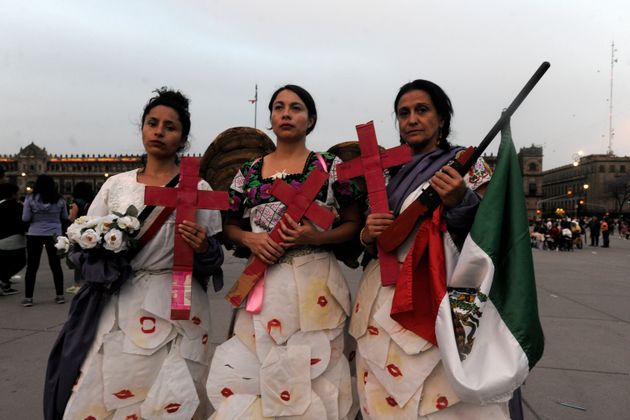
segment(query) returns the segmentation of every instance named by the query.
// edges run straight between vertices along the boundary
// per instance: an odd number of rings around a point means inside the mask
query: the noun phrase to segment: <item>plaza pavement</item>
[[[613,237],[609,249],[587,247],[570,253],[533,250],[536,273],[540,315],[546,338],[545,355],[532,372],[523,388],[525,419],[630,419],[630,242]],[[69,304],[58,305],[53,302],[54,289],[44,252],[34,296],[35,306],[24,309],[20,304],[22,294],[0,297],[0,419],[38,419],[42,417],[43,380],[49,351],[67,315]],[[212,342],[215,346],[226,337],[232,311],[222,296],[243,267],[243,261],[228,256],[224,265],[226,285],[222,292],[212,294],[213,327]],[[346,274],[353,291],[357,288],[360,271],[347,269]],[[64,289],[72,283],[71,272],[66,269]],[[14,286],[22,292],[25,286],[19,279]],[[65,295],[69,302],[73,295]]]

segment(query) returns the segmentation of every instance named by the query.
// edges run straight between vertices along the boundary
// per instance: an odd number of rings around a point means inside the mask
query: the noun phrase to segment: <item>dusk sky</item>
[[[451,96],[455,111],[451,141],[462,145],[477,145],[543,60],[552,63],[549,71],[512,118],[512,130],[516,149],[533,144],[544,146],[544,170],[570,163],[573,155],[581,150],[587,154],[606,153],[609,145],[609,104],[611,73],[611,41],[615,41],[613,137],[612,151],[619,156],[630,156],[630,1],[436,1],[432,0],[356,1],[217,0],[89,1],[0,0],[0,154],[14,154],[32,141],[55,154],[133,154],[142,152],[139,127],[141,111],[153,90],[163,85],[179,89],[190,97],[192,122],[191,153],[202,153],[215,136],[229,127],[254,125],[254,85],[259,84],[257,128],[268,128],[267,104],[273,90],[286,83],[297,83],[310,91],[316,100],[319,116],[316,129],[308,138],[308,147],[321,151],[339,142],[356,138],[355,125],[374,119],[380,143],[388,148],[398,143],[393,108],[393,100],[400,85],[417,78],[433,80]],[[497,153],[498,138],[488,151]]]

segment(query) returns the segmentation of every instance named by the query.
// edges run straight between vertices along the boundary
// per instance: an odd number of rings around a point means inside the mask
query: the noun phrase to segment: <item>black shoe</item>
[[[33,299],[31,298],[24,298],[21,303],[23,307],[29,307],[33,306]]]
[[[63,295],[59,295],[55,297],[55,303],[59,304],[63,304],[65,303],[65,299]]]
[[[8,288],[3,288],[0,292],[0,296],[6,296],[13,295],[19,293],[19,291],[10,287]]]

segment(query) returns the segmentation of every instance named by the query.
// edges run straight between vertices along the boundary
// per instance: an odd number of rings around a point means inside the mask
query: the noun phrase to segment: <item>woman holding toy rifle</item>
[[[463,177],[454,168],[445,165],[465,149],[449,143],[448,139],[453,111],[449,97],[437,84],[425,80],[416,80],[402,86],[393,102],[401,140],[412,148],[413,158],[390,179],[387,188],[391,213],[370,213],[359,236],[367,251],[376,254],[376,240],[403,210],[418,197],[428,181],[440,197],[442,205],[412,232],[396,251],[402,274],[412,281],[412,270],[405,263],[409,255],[424,246],[422,241],[433,240],[437,247],[444,245],[447,264],[457,258],[458,250],[471,227],[485,187],[490,179],[490,170],[480,158]],[[354,306],[349,332],[357,341],[356,370],[362,417],[376,419],[398,415],[407,418],[430,418],[440,410],[440,415],[452,414],[453,418],[509,418],[507,402],[482,406],[461,402],[447,381],[433,335],[422,334],[423,328],[407,317],[398,318],[392,314],[395,290],[401,283],[400,277],[396,286],[382,286],[378,260],[372,260],[365,269]],[[464,334],[460,352],[463,357],[471,344]],[[428,260],[423,266],[430,271]]]

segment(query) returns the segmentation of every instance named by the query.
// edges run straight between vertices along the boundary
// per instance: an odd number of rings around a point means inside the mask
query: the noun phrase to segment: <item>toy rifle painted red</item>
[[[359,142],[361,157],[338,165],[337,170],[338,178],[343,180],[361,176],[365,178],[368,194],[369,205],[371,212],[386,213],[390,211],[383,169],[404,164],[412,158],[411,151],[407,144],[381,151],[378,145],[373,122],[370,122],[356,126]],[[384,251],[378,246],[378,256],[380,264],[381,278],[382,285],[386,286],[395,284],[398,277],[399,269],[398,261],[395,255]]]
[[[299,191],[280,179],[276,179],[269,192],[283,202],[287,206],[286,213],[295,221],[300,222],[304,216],[323,229],[328,229],[333,223],[335,216],[332,212],[316,203],[315,199],[319,191],[329,177],[328,173],[316,167],[309,175]],[[234,306],[238,307],[256,284],[264,275],[267,265],[258,257],[254,256],[225,298]],[[280,236],[280,223],[277,223],[268,236],[277,243],[283,242]]]
[[[422,191],[419,197],[397,217],[394,221],[380,236],[377,241],[383,250],[387,252],[393,252],[407,237],[420,219],[429,215],[438,207],[441,201],[439,195],[426,181],[421,187]],[[550,67],[549,62],[543,62],[502,115],[477,147],[470,147],[456,159],[451,161],[446,165],[453,166],[462,176],[469,170],[500,131],[523,101]]]

